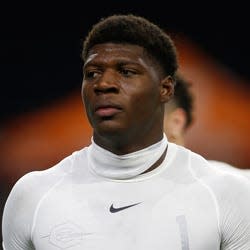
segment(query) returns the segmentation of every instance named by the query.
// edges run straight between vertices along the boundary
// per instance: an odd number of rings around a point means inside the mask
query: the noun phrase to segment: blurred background
[[[89,4],[85,6],[58,6],[54,8],[45,6],[29,6],[32,12],[20,7],[2,9],[3,14],[1,18],[0,59],[1,72],[0,123],[0,201],[1,213],[8,194],[16,181],[27,172],[49,168],[71,153],[89,144],[92,132],[86,118],[80,94],[82,77],[81,52],[82,40],[87,33],[93,23],[97,22],[101,17],[116,13],[131,13],[141,15],[158,24],[171,35],[177,46],[181,72],[192,84],[195,97],[195,119],[194,123],[186,135],[187,147],[209,159],[224,161],[237,167],[246,169],[250,168],[250,134],[249,110],[250,106],[250,75],[249,66],[250,50],[249,19],[246,7],[239,3],[235,6],[226,5],[221,8],[216,5],[203,3],[199,6],[186,3],[159,4],[156,2],[106,1],[101,3]]]

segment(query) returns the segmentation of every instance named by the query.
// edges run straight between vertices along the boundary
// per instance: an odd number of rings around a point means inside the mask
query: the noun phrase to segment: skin
[[[138,45],[105,43],[96,45],[89,51],[88,56],[83,68],[83,73],[84,77],[82,85],[82,96],[86,111],[89,121],[93,128],[93,140],[100,146],[116,154],[121,155],[130,153],[147,147],[161,140],[163,133],[164,104],[169,100],[173,93],[174,85],[172,78],[169,76],[163,76],[163,71],[159,64],[153,58],[149,57],[143,48]]]
[[[179,145],[185,146],[185,142],[184,138],[186,130],[186,120],[187,122],[186,114],[185,110],[181,108],[175,106],[171,99],[170,103],[167,104],[165,108],[164,125],[164,131],[169,141],[175,143]]]

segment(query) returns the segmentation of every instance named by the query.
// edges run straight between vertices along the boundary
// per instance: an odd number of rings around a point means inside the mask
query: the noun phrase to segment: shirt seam
[[[40,208],[43,202],[52,190],[56,188],[56,186],[60,185],[60,184],[64,179],[66,175],[68,175],[67,171],[50,189],[41,197],[35,209],[34,215],[32,221],[32,225],[30,234],[30,238],[33,243],[33,241],[34,231],[36,226],[37,218],[39,211]],[[73,159],[71,159],[70,173],[71,171],[72,173],[73,165]]]
[[[191,174],[196,181],[197,181],[208,190],[208,192],[210,195],[213,201],[215,208],[217,220],[217,225],[219,234],[221,235],[220,218],[221,217],[220,214],[219,208],[218,201],[216,197],[216,196],[211,188],[201,179],[197,177],[195,171],[192,169],[191,164],[191,155],[189,152],[189,157],[188,162],[189,160],[188,168]]]

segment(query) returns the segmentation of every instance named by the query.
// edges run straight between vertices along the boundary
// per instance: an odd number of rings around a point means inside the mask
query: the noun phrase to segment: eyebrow
[[[145,68],[145,64],[141,58],[138,59],[140,59],[139,62],[135,62],[134,60],[124,59],[119,59],[115,60],[115,64],[119,66],[131,65],[135,65],[140,67],[144,66]],[[86,68],[88,66],[101,66],[105,65],[105,62],[101,61],[101,62],[97,59],[96,61],[92,60],[90,60],[85,63],[83,68]]]

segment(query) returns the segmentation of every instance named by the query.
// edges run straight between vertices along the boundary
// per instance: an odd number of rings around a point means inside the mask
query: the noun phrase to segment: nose
[[[94,85],[94,90],[96,94],[107,93],[118,93],[119,91],[119,87],[118,80],[116,77],[114,72],[111,71],[113,70],[105,70],[107,71],[103,72],[102,76],[98,79]]]

